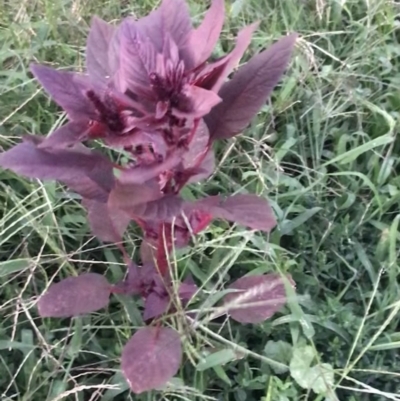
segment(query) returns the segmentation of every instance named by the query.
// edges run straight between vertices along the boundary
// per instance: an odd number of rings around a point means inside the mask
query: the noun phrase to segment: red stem
[[[119,288],[113,285],[110,288],[110,292],[113,294],[123,294],[126,292],[121,288]]]
[[[159,227],[158,239],[156,259],[157,259],[157,267],[160,274],[163,278],[167,275],[169,266],[168,261],[168,253],[170,249],[172,243],[171,232],[167,228],[166,223],[161,223]]]

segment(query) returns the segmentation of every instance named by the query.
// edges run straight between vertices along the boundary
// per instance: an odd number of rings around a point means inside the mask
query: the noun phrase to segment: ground
[[[400,287],[398,258],[400,181],[398,177],[400,147],[396,137],[399,130],[400,90],[399,2],[383,0],[227,0],[227,19],[216,56],[228,51],[239,27],[257,20],[262,21],[244,61],[286,33],[297,30],[301,36],[287,74],[253,124],[238,138],[216,144],[219,165],[214,175],[205,184],[192,186],[186,196],[247,191],[268,196],[278,219],[278,226],[269,236],[216,222],[192,246],[176,255],[179,270],[191,273],[198,282],[206,282],[208,307],[215,305],[222,285],[247,272],[289,271],[296,283],[297,297],[291,297],[286,308],[262,325],[243,325],[221,318],[211,322],[202,321],[192,337],[183,336],[186,354],[183,367],[167,392],[131,396],[118,368],[121,348],[141,322],[136,299],[115,297],[108,309],[79,319],[38,319],[35,301],[51,281],[82,271],[104,272],[112,281],[122,277],[124,266],[116,249],[102,244],[91,236],[79,201],[57,184],[26,180],[6,171],[0,171],[0,393],[5,401],[82,400],[229,400],[295,401],[300,400],[400,400]],[[0,15],[0,145],[4,150],[28,133],[45,134],[64,123],[65,117],[28,73],[29,61],[47,62],[59,67],[83,68],[85,39],[93,13],[111,22],[130,14],[141,16],[157,4],[152,0],[123,1],[111,0],[22,0],[2,3]],[[194,22],[199,21],[208,1],[190,1]],[[140,242],[139,231],[133,226],[126,241],[133,252]],[[282,362],[285,366],[274,366],[270,359]]]

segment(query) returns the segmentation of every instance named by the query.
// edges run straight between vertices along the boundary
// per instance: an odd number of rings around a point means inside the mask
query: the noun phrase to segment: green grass
[[[399,141],[400,89],[399,3],[383,0],[233,0],[217,53],[228,50],[239,27],[258,19],[262,21],[246,57],[293,29],[302,34],[289,70],[272,99],[242,136],[216,146],[219,163],[215,176],[202,186],[191,186],[188,196],[219,192],[250,191],[270,197],[280,225],[269,237],[217,223],[197,239],[195,246],[176,255],[179,274],[190,271],[203,284],[209,295],[203,307],[212,308],[225,284],[246,272],[289,271],[297,284],[297,298],[292,297],[284,311],[262,325],[240,325],[222,318],[210,322],[207,311],[190,337],[179,319],[175,322],[185,341],[186,358],[179,376],[165,393],[137,396],[130,395],[118,369],[121,348],[141,322],[137,301],[122,297],[114,298],[108,310],[72,320],[38,319],[35,300],[53,280],[88,270],[103,272],[113,281],[119,280],[125,270],[116,248],[102,245],[90,235],[82,208],[60,185],[25,180],[7,171],[0,171],[0,398],[8,401],[109,400],[261,400],[265,401],[330,400],[363,401],[400,400],[400,273],[398,261],[400,178],[400,145]],[[30,61],[50,62],[59,67],[84,68],[84,44],[90,18],[93,12],[110,21],[131,14],[141,16],[156,4],[150,0],[131,1],[23,0],[16,2],[1,2],[0,16],[0,146],[6,149],[27,133],[46,134],[63,123],[65,117],[38,87],[27,70]],[[191,1],[192,14],[197,22],[207,2]],[[132,230],[127,242],[132,253],[139,244],[138,231]],[[315,372],[325,373],[316,380],[308,380]]]

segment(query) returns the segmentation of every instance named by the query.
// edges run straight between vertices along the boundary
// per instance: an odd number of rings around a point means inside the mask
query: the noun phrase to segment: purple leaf
[[[148,327],[138,330],[125,346],[122,352],[121,362],[122,372],[128,383],[132,391],[137,394],[162,387],[178,372],[181,363],[182,355],[181,343],[179,334],[171,328],[159,327]]]
[[[212,196],[193,203],[189,208],[203,210],[208,212],[215,218],[219,218],[234,222],[241,225],[247,226],[253,229],[269,232],[276,224],[276,220],[273,211],[266,199],[250,194],[237,194],[224,199],[219,196]]]
[[[216,61],[204,65],[199,71],[194,80],[195,85],[208,90],[213,90],[215,86],[220,79],[222,75],[224,80],[228,74],[226,71],[231,55],[226,56],[222,57]]]
[[[140,284],[142,286],[141,291],[143,297],[147,297],[151,293],[155,291],[156,292],[161,295],[165,294],[166,296],[166,291],[165,286],[166,282],[164,278],[160,278],[160,274],[159,270],[156,266],[153,261],[148,263],[144,263],[142,267],[138,269],[139,274]]]
[[[187,43],[192,28],[192,24],[187,3],[183,0],[163,0],[159,10],[161,15],[162,25],[158,25],[160,29],[159,34],[162,38],[166,30],[169,35],[176,44],[179,49],[184,48]]]
[[[120,64],[121,40],[121,36],[119,31],[119,27],[116,27],[113,35],[111,39],[108,44],[108,50],[107,54],[108,60],[108,67],[112,81],[113,87],[114,85],[116,89],[121,90],[120,83],[118,82],[119,74],[117,74]]]
[[[179,289],[178,291],[180,299],[184,301],[188,301],[197,293],[199,288],[197,286],[193,281],[194,280],[190,277],[187,279],[179,285]]]
[[[109,45],[115,31],[114,27],[95,15],[92,19],[90,30],[87,41],[86,50],[86,62],[88,74],[89,74],[91,79],[100,81],[104,80],[111,75],[108,58]]]
[[[87,139],[87,134],[89,130],[89,126],[88,121],[72,121],[54,131],[51,135],[44,139],[44,141],[37,147],[41,149],[52,148],[66,148],[76,144],[76,143],[81,142]]]
[[[189,47],[193,52],[194,66],[199,65],[207,60],[210,56],[219,38],[223,26],[225,9],[224,0],[213,0],[211,5],[199,27],[195,30],[192,29],[189,40]]]
[[[127,267],[127,275],[125,279],[121,281],[114,285],[117,293],[121,293],[125,295],[135,295],[140,294],[141,291],[142,281],[139,267],[133,262],[131,260]]]
[[[144,239],[141,244],[140,249],[140,259],[142,264],[147,263],[155,263],[157,250],[154,246]]]
[[[113,53],[117,53],[120,58],[119,67],[120,72],[116,79],[118,87],[122,90],[130,89],[147,97],[152,97],[152,92],[150,86],[150,74],[162,71],[162,66],[170,55],[171,48],[175,48],[178,56],[179,49],[184,60],[190,58],[190,54],[186,48],[186,43],[192,27],[187,5],[184,0],[163,0],[161,6],[146,16],[136,21],[132,19],[126,19],[121,25],[118,31],[117,38],[113,44]]]
[[[126,281],[131,288],[133,289],[134,293],[138,293],[140,292],[141,280],[140,269],[135,263],[131,262],[128,266],[128,272],[127,276]]]
[[[37,148],[42,142],[42,138],[32,136],[26,138],[23,142],[0,155],[0,166],[6,169],[10,169],[16,173],[31,178],[35,178],[45,180],[57,180],[65,184],[73,190],[86,198],[93,199],[104,202],[107,198],[114,184],[113,165],[109,160],[99,153],[89,150],[82,145],[69,149],[52,149],[51,151]]]
[[[64,183],[67,187],[84,198],[91,199],[96,201],[106,203],[110,191],[104,188],[96,182],[87,177],[82,176],[80,177],[76,177],[69,179],[59,179],[59,181]]]
[[[288,63],[298,36],[296,33],[285,37],[274,44],[270,48],[255,56],[247,63],[241,67],[231,80],[223,86],[219,94],[224,101],[216,106],[206,118],[211,136],[215,139],[224,139],[229,138],[239,133],[244,130],[266,101],[284,73]]]
[[[237,37],[235,46],[231,53],[225,56],[227,60],[226,64],[221,64],[225,67],[219,72],[219,76],[212,88],[217,94],[224,83],[226,79],[231,72],[237,65],[242,57],[245,51],[250,44],[253,32],[256,30],[259,24],[260,23],[256,22],[240,30]],[[221,63],[221,61],[218,62]]]
[[[163,51],[163,56],[164,68],[167,68],[168,63],[170,67],[174,66],[177,67],[179,63],[180,59],[179,58],[179,49],[176,43],[172,38],[170,33],[167,33],[163,39],[164,39]],[[184,67],[182,64],[182,69],[183,71]]]
[[[183,200],[179,196],[173,195],[167,195],[160,199],[150,202],[137,205],[129,209],[132,213],[134,215],[141,218],[146,220],[150,220],[160,222],[169,222],[171,221],[180,214],[183,206]]]
[[[145,17],[138,20],[137,23],[140,30],[145,37],[149,37],[153,43],[156,49],[160,54],[163,51],[165,38],[169,36],[175,42],[179,49],[183,49],[187,41],[192,28],[191,20],[187,3],[183,0],[163,0],[159,8],[155,10]]]
[[[189,117],[195,119],[200,118],[208,114],[211,110],[214,107],[221,102],[221,98],[214,92],[197,86],[187,85],[183,89],[183,93],[186,98],[190,106],[190,111],[181,111],[177,109],[173,109],[173,114],[179,118],[185,118]]]
[[[45,317],[69,317],[76,316],[93,312],[105,307],[109,301],[111,286],[105,277],[95,273],[88,273],[74,277],[70,277],[50,286],[46,293],[39,298],[38,307],[40,316]]]
[[[117,182],[109,197],[109,202],[110,210],[122,210],[129,214],[133,214],[137,205],[151,203],[149,202],[155,201],[163,197],[164,195],[160,190],[159,185],[156,180],[152,180],[140,185]]]
[[[183,152],[175,151],[162,162],[160,163],[154,163],[150,165],[143,165],[135,166],[129,169],[126,169],[122,171],[119,177],[119,181],[124,184],[143,184],[148,181],[159,176],[161,174],[166,171],[169,171],[173,169],[180,163],[181,159],[181,153]]]
[[[210,138],[207,126],[202,118],[201,119],[194,134],[192,139],[189,144],[187,151],[183,155],[183,159],[182,163],[184,169],[191,169],[197,166],[200,157],[202,157],[207,150],[209,143]]]
[[[121,81],[124,85],[123,90],[129,89],[135,92],[140,91],[151,94],[150,87],[150,74],[156,71],[157,65],[157,59],[156,52],[150,39],[142,34],[138,21],[127,19],[120,25],[120,65]]]
[[[284,279],[278,274],[269,274],[243,277],[231,284],[228,288],[238,290],[238,292],[229,293],[224,298],[224,304],[228,309],[228,314],[235,320],[241,323],[259,323],[264,321],[281,309],[286,302],[286,293]],[[286,276],[292,286],[296,286],[290,276]]]
[[[158,131],[152,132],[138,131],[131,134],[127,134],[119,136],[115,136],[107,138],[106,141],[110,146],[115,147],[132,148],[132,152],[140,164],[145,164],[147,165],[155,162],[159,163],[165,160],[168,148],[162,135]]]
[[[43,65],[31,64],[31,71],[44,88],[50,95],[68,114],[71,119],[76,120],[96,119],[96,111],[93,104],[86,96],[86,92],[91,89],[87,76],[65,71],[59,71]]]
[[[188,183],[196,183],[202,180],[206,179],[211,176],[215,169],[215,161],[214,150],[210,149],[207,153],[200,165],[193,170],[193,175],[189,178]]]
[[[145,308],[143,314],[143,319],[146,321],[160,316],[164,314],[167,310],[170,303],[168,296],[161,296],[155,292],[151,292],[147,297],[145,303]]]
[[[144,262],[142,267],[139,267],[131,261],[128,265],[128,273],[125,279],[116,286],[119,290],[128,295],[140,294],[143,298],[147,299],[150,295],[154,293],[160,298],[166,298],[168,301],[168,293],[166,289],[166,278],[161,279],[159,271],[156,267],[153,260],[149,262]],[[153,298],[154,304],[150,303],[148,313],[152,313],[159,305],[158,300]]]
[[[150,296],[152,294],[156,294],[160,299],[164,298],[168,301],[169,297],[166,288],[167,278],[160,278],[160,274],[158,269],[155,265],[153,260],[148,262],[144,262],[142,267],[139,267],[131,261],[128,265],[128,273],[125,279],[116,286],[120,290],[125,294],[130,295],[140,294],[145,299],[151,298],[152,300],[149,305],[146,304],[145,308],[149,307],[147,314],[152,314],[152,311],[159,310],[160,300]],[[164,309],[160,314],[166,310]]]
[[[126,213],[119,209],[115,208],[110,208],[109,204],[87,199],[83,199],[82,202],[88,211],[88,219],[92,233],[102,241],[106,242],[117,243],[122,242],[122,237],[131,219]]]
[[[197,203],[190,204],[189,202],[185,202],[183,206],[183,213],[185,216],[185,220],[182,215],[177,217],[174,222],[173,233],[174,231],[174,239],[175,247],[179,248],[184,247],[189,243],[190,239],[193,234],[195,235],[204,230],[208,226],[212,219],[212,216],[209,211],[205,206],[203,211],[202,208],[192,207]]]

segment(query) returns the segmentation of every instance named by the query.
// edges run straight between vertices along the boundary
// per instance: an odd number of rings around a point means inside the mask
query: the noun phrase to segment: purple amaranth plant
[[[52,285],[37,303],[41,317],[68,317],[93,312],[106,306],[112,293],[139,295],[145,300],[143,318],[150,325],[138,330],[125,346],[122,355],[122,371],[134,393],[139,393],[163,386],[178,372],[182,357],[180,335],[171,328],[161,326],[160,317],[177,310],[174,300],[185,306],[199,290],[190,278],[177,285],[172,279],[169,255],[174,248],[187,246],[192,236],[205,229],[213,219],[223,219],[268,232],[276,225],[274,214],[266,199],[249,194],[212,196],[194,201],[186,201],[179,195],[184,185],[208,178],[214,170],[213,140],[230,138],[244,130],[266,101],[285,70],[297,38],[296,34],[288,35],[252,58],[227,80],[244,53],[258,24],[252,24],[239,31],[234,49],[228,54],[212,62],[208,61],[219,37],[224,21],[224,0],[213,0],[201,25],[193,29],[185,0],[163,0],[160,7],[141,19],[125,18],[117,28],[94,16],[87,43],[85,74],[62,71],[35,64],[31,66],[33,74],[51,96],[67,113],[70,122],[45,137],[29,135],[22,142],[0,155],[0,165],[26,177],[59,181],[81,196],[92,232],[102,241],[114,243],[119,247],[128,267],[128,274],[122,282],[112,285],[102,275],[90,273],[68,278]],[[285,281],[293,286],[293,282],[275,274],[243,277],[230,285],[231,292],[224,299],[223,308],[236,322],[259,323],[272,316],[285,302]],[[135,221],[144,231],[140,254],[142,267],[135,265],[129,258],[123,244],[123,236],[130,221]],[[116,164],[104,155],[84,145],[100,139],[110,147],[122,149],[130,155],[130,161],[124,165]]]

